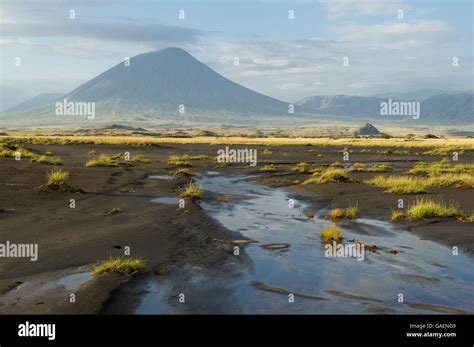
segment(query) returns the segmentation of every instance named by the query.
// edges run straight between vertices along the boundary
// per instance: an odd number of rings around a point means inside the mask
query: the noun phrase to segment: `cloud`
[[[357,15],[373,16],[374,15],[385,15],[392,14],[394,17],[398,15],[398,10],[407,10],[413,8],[405,3],[406,2],[395,0],[388,1],[376,0],[321,0],[320,2],[325,6],[330,16],[335,17],[348,15],[352,16]]]
[[[103,5],[110,5],[110,2],[95,0],[90,1],[82,0],[77,0],[72,3],[64,0],[18,1],[5,0],[2,4],[2,15],[1,19],[2,35],[14,38],[22,38],[75,37],[85,39],[90,39],[108,42],[127,42],[155,44],[162,43],[184,44],[193,42],[206,33],[200,30],[179,26],[165,25],[153,22],[122,17],[114,17],[104,16],[92,21],[89,16],[83,17],[79,15],[81,8]],[[69,9],[75,9],[78,13],[76,19],[69,19]],[[120,4],[120,0],[114,4]]]
[[[452,28],[445,22],[438,20],[426,20],[411,23],[405,22],[399,22],[387,24],[367,25],[351,24],[347,24],[335,30],[339,37],[349,41],[381,41],[389,42],[393,40],[406,39],[413,39],[433,42],[434,41],[439,42],[449,38],[454,32]]]
[[[83,38],[114,42],[143,42],[154,43],[158,42],[169,43],[186,43],[193,42],[204,33],[198,30],[181,27],[156,24],[143,24],[128,22],[127,24],[110,22],[108,23],[86,22],[71,20],[60,22],[29,22],[7,23],[2,24],[2,33],[4,36],[17,37],[79,37]]]

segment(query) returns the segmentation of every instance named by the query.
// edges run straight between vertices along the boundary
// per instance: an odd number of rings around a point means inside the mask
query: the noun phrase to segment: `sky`
[[[186,1],[118,0],[2,0],[0,7],[0,54],[2,108],[11,106],[37,94],[56,92],[67,93],[128,57],[168,47],[181,47],[210,67],[231,80],[259,92],[292,103],[308,96],[345,94],[366,96],[392,92],[408,92],[425,89],[474,90],[473,0],[295,0],[291,1],[277,0],[190,0]],[[239,66],[233,64],[238,56]],[[70,18],[72,9],[76,18]],[[294,18],[288,17],[293,10]]]

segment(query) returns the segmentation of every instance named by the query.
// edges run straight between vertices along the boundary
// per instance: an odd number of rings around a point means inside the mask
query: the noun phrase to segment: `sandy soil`
[[[191,180],[188,176],[180,176],[172,180],[147,179],[147,174],[164,174],[178,167],[166,164],[168,155],[208,155],[208,160],[192,161],[191,171],[204,174],[208,170],[232,173],[259,173],[258,182],[274,186],[284,186],[320,208],[346,207],[350,202],[357,201],[361,216],[374,217],[387,221],[400,196],[408,203],[416,197],[412,195],[399,196],[383,193],[383,189],[369,186],[357,181],[376,175],[372,173],[350,173],[355,182],[347,183],[300,186],[291,182],[305,179],[308,175],[295,173],[289,170],[295,163],[304,162],[326,165],[342,159],[341,147],[283,146],[251,146],[258,149],[259,165],[253,168],[246,164],[219,166],[212,161],[219,146],[201,145],[163,145],[138,147],[103,145],[24,145],[30,150],[40,153],[48,151],[62,158],[63,168],[70,172],[70,186],[83,189],[85,193],[66,193],[40,187],[46,183],[46,174],[53,166],[31,163],[29,159],[18,161],[0,157],[0,240],[18,243],[38,243],[40,256],[35,262],[22,258],[0,258],[0,313],[100,313],[115,291],[131,278],[117,273],[96,276],[74,288],[77,299],[73,305],[68,300],[70,292],[60,286],[60,279],[71,274],[88,272],[95,263],[113,256],[121,256],[126,246],[130,247],[132,256],[145,258],[150,272],[161,274],[181,262],[211,267],[217,266],[228,259],[231,249],[230,245],[215,240],[243,239],[242,237],[225,230],[202,211],[198,202],[187,199],[184,212],[173,205],[150,203],[151,198],[177,196],[181,187]],[[428,239],[452,246],[458,246],[461,252],[474,254],[474,237],[472,224],[449,219],[404,223],[400,226]],[[397,170],[406,170],[418,161],[439,161],[440,157],[414,155],[390,155],[374,153],[380,148],[371,148],[371,153],[360,153],[360,148],[354,148],[350,158],[352,163],[386,162],[394,165]],[[88,168],[83,164],[92,157],[87,153],[93,149],[98,153],[116,154],[127,151],[134,155],[143,155],[151,160],[151,164],[131,163],[119,167],[103,168]],[[445,200],[456,200],[463,211],[474,211],[472,191],[459,189],[437,189],[429,192],[428,196],[440,196]],[[258,168],[269,163],[278,165],[278,173],[261,173]],[[474,163],[474,153],[468,151],[459,161]],[[112,208],[120,208],[122,213],[106,215]],[[68,204],[71,198],[76,199],[76,208],[71,209]],[[273,153],[262,155],[264,148],[269,148]],[[204,199],[217,199],[213,195],[205,194]]]

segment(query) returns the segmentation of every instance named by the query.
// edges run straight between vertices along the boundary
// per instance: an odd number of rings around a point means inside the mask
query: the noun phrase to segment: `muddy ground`
[[[259,175],[254,181],[272,186],[282,186],[315,206],[315,216],[320,217],[322,209],[347,206],[357,201],[361,216],[389,220],[392,209],[396,209],[398,199],[402,197],[407,206],[417,195],[398,195],[383,193],[384,189],[370,186],[359,182],[380,173],[349,173],[354,182],[302,186],[294,181],[302,181],[310,175],[291,172],[291,167],[300,162],[328,165],[337,161],[343,163],[341,147],[285,146],[251,146],[258,150],[258,164],[255,168],[247,164],[218,165],[213,160],[221,146],[203,145],[163,145],[134,147],[118,145],[23,145],[28,149],[37,153],[51,152],[62,159],[62,168],[70,172],[69,185],[82,189],[84,193],[67,193],[45,188],[46,174],[53,166],[32,163],[28,158],[19,161],[9,158],[0,158],[0,242],[39,244],[39,257],[37,261],[21,258],[0,258],[0,313],[102,313],[107,303],[107,311],[120,312],[120,309],[110,309],[111,298],[116,290],[132,278],[117,274],[96,275],[68,292],[61,284],[61,279],[75,273],[86,273],[99,261],[122,255],[126,246],[130,247],[131,255],[144,258],[151,273],[161,276],[178,264],[197,264],[203,267],[219,267],[231,258],[232,246],[214,239],[229,240],[243,238],[217,224],[200,209],[199,202],[188,199],[184,210],[172,205],[152,203],[151,198],[177,196],[181,188],[191,180],[189,176],[181,175],[172,180],[147,179],[148,174],[165,174],[180,167],[166,164],[169,155],[207,155],[209,159],[192,161],[191,172],[204,175],[207,171],[218,171],[224,174],[250,173]],[[400,223],[400,227],[415,233],[421,237],[451,246],[457,246],[462,253],[474,254],[474,236],[472,224],[453,219]],[[361,152],[362,148],[353,147],[349,163],[388,163],[394,165],[396,173],[402,173],[419,161],[438,161],[443,157],[419,155],[420,149],[410,149],[410,155],[375,153],[387,149],[371,147],[369,152]],[[85,167],[84,163],[91,158],[90,150],[111,155],[128,152],[132,155],[143,155],[152,161],[148,164],[128,162],[118,167]],[[462,210],[472,212],[474,207],[471,190],[442,188],[429,191],[425,196],[440,196],[444,201],[457,200]],[[279,171],[272,173],[262,173],[259,168],[269,163],[277,165]],[[460,157],[459,163],[474,163],[474,152],[468,152]],[[222,199],[222,197],[204,193],[204,199]],[[69,303],[71,291],[76,295],[76,303]],[[120,213],[107,215],[113,208],[120,208]],[[76,199],[76,208],[70,208],[70,199]],[[262,154],[268,148],[272,154]]]

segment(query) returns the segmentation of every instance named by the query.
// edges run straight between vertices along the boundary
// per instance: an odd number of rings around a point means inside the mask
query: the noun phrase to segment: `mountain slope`
[[[23,102],[4,111],[5,112],[13,112],[30,109],[40,107],[57,100],[61,98],[65,94],[59,93],[44,93],[38,95]]]
[[[407,99],[401,100],[394,98],[362,97],[358,96],[337,95],[335,96],[315,96],[306,98],[296,103],[305,108],[310,109],[314,112],[320,115],[330,115],[350,118],[362,120],[370,120],[404,122],[413,122],[412,117],[406,116],[380,116],[381,102],[388,102],[389,98],[393,101],[408,101]],[[462,124],[474,124],[473,94],[469,93],[451,94],[447,94],[437,95],[420,102],[420,118],[415,122],[419,124],[435,125]]]
[[[168,48],[161,51],[141,54],[130,59],[130,65],[118,64],[64,96],[66,102],[95,102],[96,121],[123,121],[165,119],[182,119],[186,116],[199,117],[199,116],[224,118],[228,116],[249,116],[256,115],[283,116],[288,115],[288,103],[261,94],[244,87],[227,79],[197,60],[184,50],[177,48]],[[54,104],[25,113],[16,113],[6,116],[12,118],[25,119],[47,122],[85,121],[87,117],[56,116]],[[184,114],[179,112],[180,105],[184,105]]]

